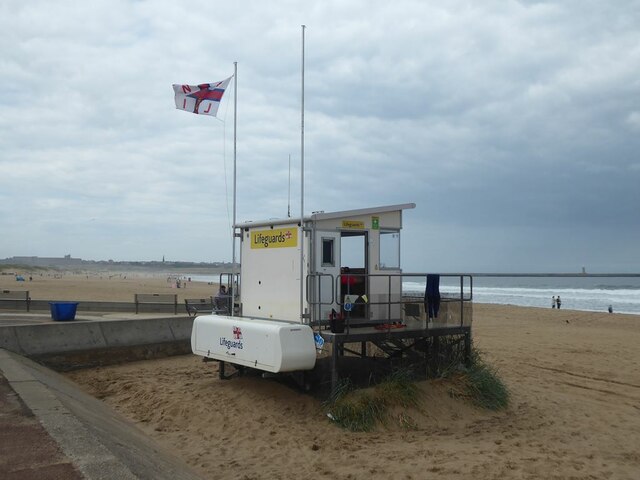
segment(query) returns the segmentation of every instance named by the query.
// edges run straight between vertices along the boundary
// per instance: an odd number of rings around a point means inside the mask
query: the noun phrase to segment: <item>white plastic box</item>
[[[309,326],[298,323],[282,321],[217,315],[196,316],[194,320],[191,338],[191,347],[194,354],[235,364],[275,373],[314,369],[316,353],[313,331]]]

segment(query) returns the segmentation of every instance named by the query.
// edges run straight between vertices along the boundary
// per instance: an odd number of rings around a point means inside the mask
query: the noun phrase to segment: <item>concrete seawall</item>
[[[190,353],[190,340],[193,318],[185,317],[97,321],[82,321],[0,327],[0,348],[32,358],[58,369],[64,370],[74,368],[108,364],[170,355]]]
[[[79,301],[77,309],[78,313],[91,312],[122,312],[135,313],[136,307],[135,302],[123,302]],[[172,304],[162,304],[139,304],[139,313],[161,313],[174,314],[176,307]],[[11,311],[22,312],[27,311],[27,305],[25,301],[3,300],[0,304],[0,311]],[[50,307],[49,303],[55,300],[30,300],[29,305],[29,311],[49,311]],[[178,303],[177,308],[178,313],[186,313],[184,302]]]

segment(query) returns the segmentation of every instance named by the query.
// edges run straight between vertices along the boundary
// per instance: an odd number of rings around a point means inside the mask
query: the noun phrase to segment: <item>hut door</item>
[[[315,257],[316,261],[315,270],[319,275],[315,284],[314,292],[316,307],[314,308],[315,320],[328,320],[329,314],[334,307],[338,312],[339,310],[336,299],[338,294],[335,290],[336,286],[336,279],[340,273],[340,245],[341,237],[340,232],[330,231],[316,231]]]

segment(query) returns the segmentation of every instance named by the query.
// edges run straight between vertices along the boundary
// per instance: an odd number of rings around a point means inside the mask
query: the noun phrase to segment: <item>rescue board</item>
[[[308,370],[314,369],[316,358],[316,348],[312,329],[307,325],[294,322],[243,317],[233,317],[221,315],[204,315],[195,317],[191,337],[191,347],[194,354],[208,358],[275,373]]]

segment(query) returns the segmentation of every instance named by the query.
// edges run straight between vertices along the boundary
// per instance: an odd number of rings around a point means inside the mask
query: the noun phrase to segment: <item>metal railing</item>
[[[231,305],[235,305],[233,310],[234,316],[241,315],[239,301],[241,293],[240,273],[236,272],[235,274],[228,272],[223,272],[219,274],[219,286],[225,286],[226,291],[226,295],[221,295],[219,292],[214,298],[214,302],[219,309],[227,314],[231,314]]]
[[[403,304],[425,304],[426,273],[405,273],[373,274],[353,273],[349,272],[335,276],[323,273],[308,274],[306,280],[306,295],[311,313],[311,324],[318,325],[326,324],[328,319],[322,318],[323,308],[336,307],[349,319],[352,307],[356,306],[365,311],[364,320],[376,323],[402,322],[403,318]],[[457,293],[440,294],[439,301],[443,303],[460,302],[460,326],[465,325],[464,303],[473,301],[473,276],[465,274],[439,274],[439,278],[459,278]],[[345,310],[345,295],[357,295],[359,302],[355,305],[348,305]],[[405,282],[411,282],[412,279],[419,280],[420,290],[405,287]],[[382,307],[376,310],[375,319],[371,310],[377,306]],[[322,280],[330,277],[330,282]],[[386,309],[386,315],[381,314]],[[326,290],[330,284],[330,291]]]

